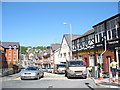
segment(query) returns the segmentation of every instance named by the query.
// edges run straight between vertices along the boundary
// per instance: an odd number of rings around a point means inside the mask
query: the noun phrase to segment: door
[[[109,72],[109,62],[108,61],[110,57],[110,63],[111,61],[111,56],[107,56],[104,62],[104,67],[103,67],[105,72]]]

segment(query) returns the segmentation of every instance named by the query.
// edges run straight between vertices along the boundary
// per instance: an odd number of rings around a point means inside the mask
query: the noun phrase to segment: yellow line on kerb
[[[7,81],[16,80],[21,80],[20,77],[17,78],[5,80],[3,81]]]

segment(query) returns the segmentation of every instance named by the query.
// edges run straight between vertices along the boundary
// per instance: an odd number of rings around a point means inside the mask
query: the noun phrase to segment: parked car
[[[44,76],[44,73],[41,67],[35,66],[31,66],[27,67],[24,71],[21,72],[21,80],[26,79],[37,79],[38,81],[39,78]]]
[[[53,73],[53,68],[47,68],[47,72],[52,73]]]
[[[45,72],[47,72],[47,68],[43,68],[41,69]]]
[[[64,64],[57,64],[55,69],[55,73],[62,74],[64,74],[66,69],[66,65]]]
[[[77,60],[70,60],[72,61],[68,61],[66,65],[66,68],[65,75],[67,78],[74,77],[80,77],[87,78],[87,70],[86,66],[85,66],[83,61]]]

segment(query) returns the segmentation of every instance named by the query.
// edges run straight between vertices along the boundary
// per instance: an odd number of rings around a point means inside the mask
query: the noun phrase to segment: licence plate
[[[79,73],[75,74],[78,75],[82,75]]]

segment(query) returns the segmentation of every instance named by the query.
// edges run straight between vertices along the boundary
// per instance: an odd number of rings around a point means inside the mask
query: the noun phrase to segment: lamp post
[[[65,25],[69,24],[70,26],[69,33],[70,31],[70,60],[72,60],[72,24],[70,24],[66,22],[62,23]]]

